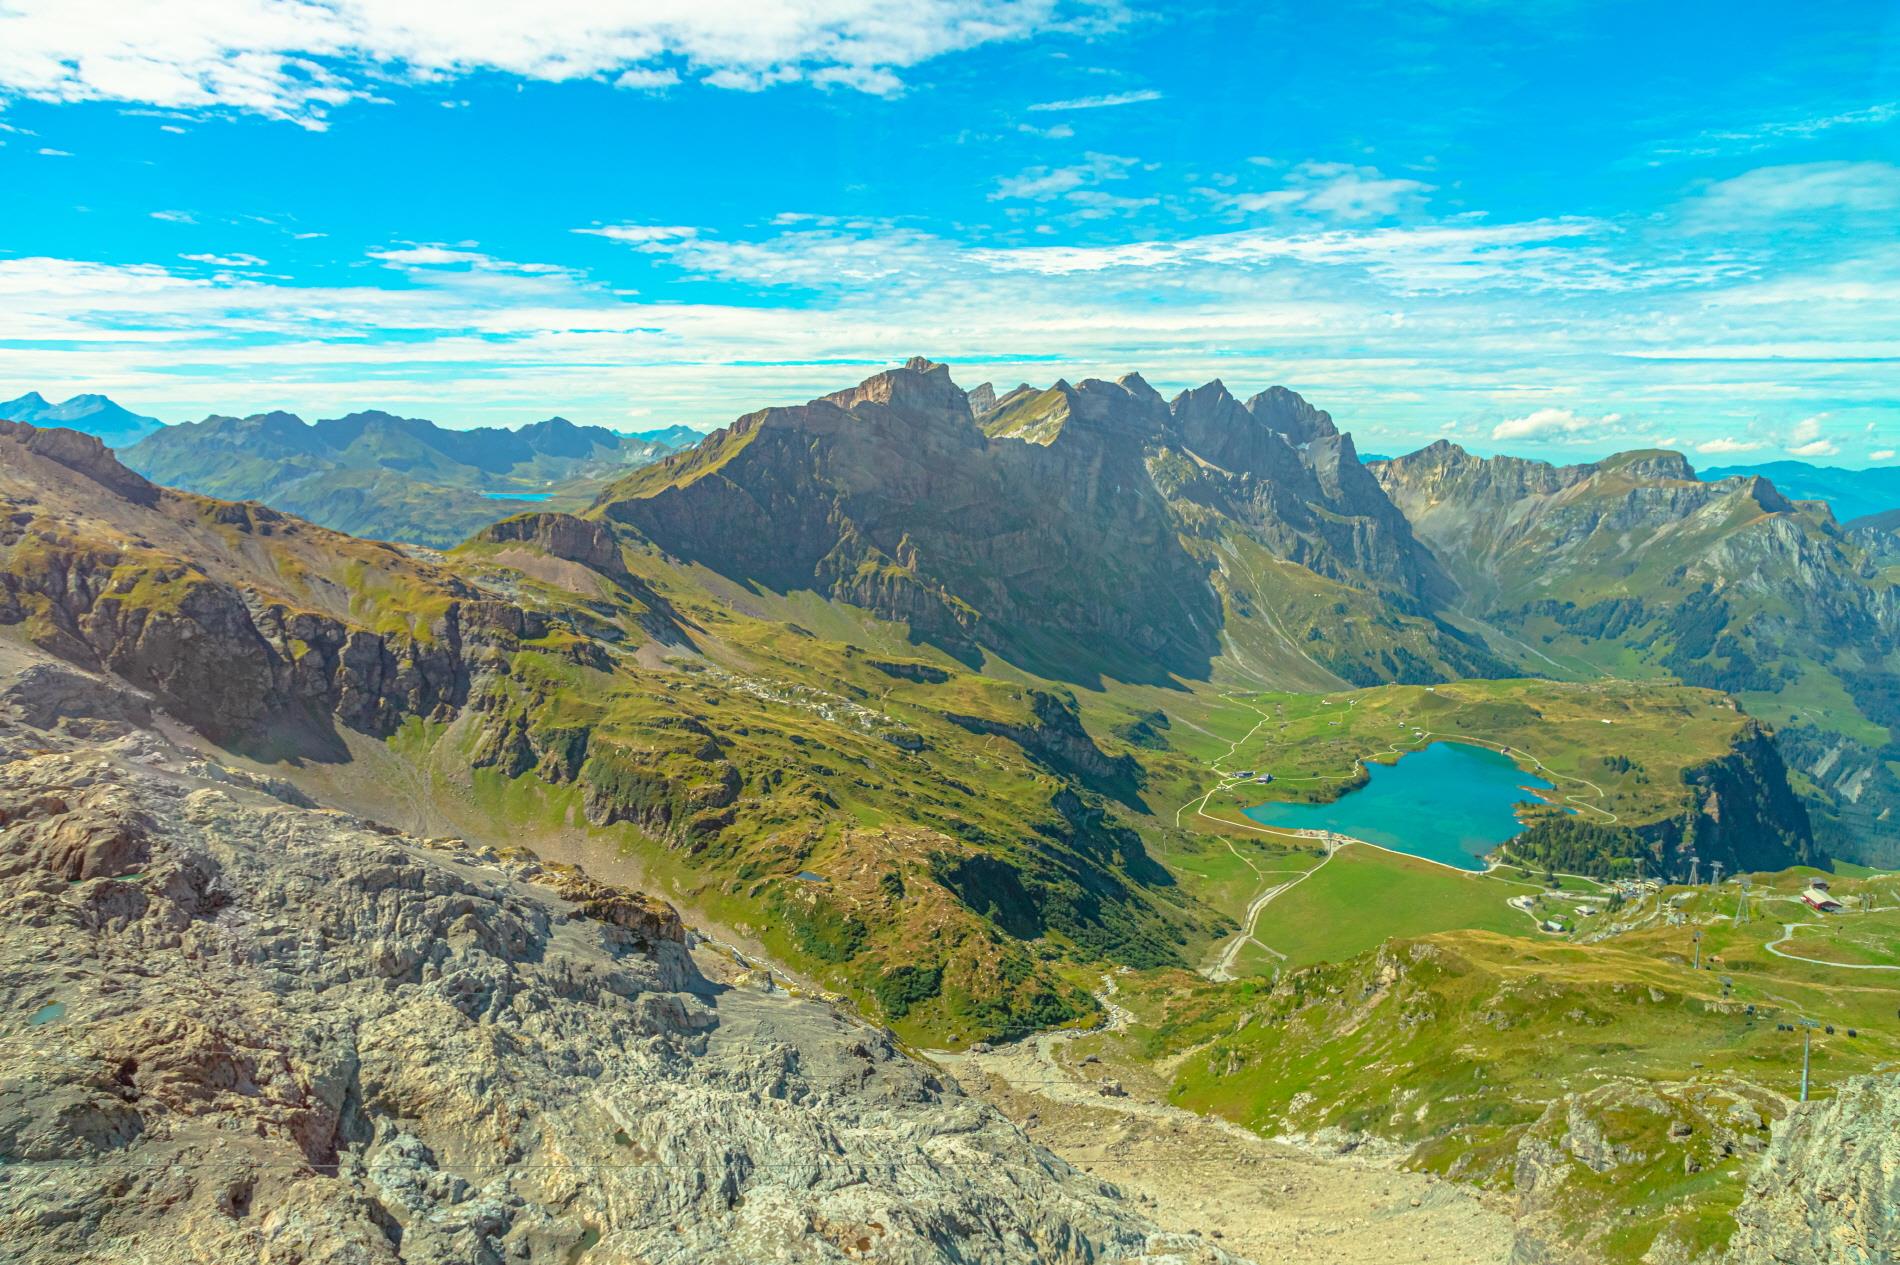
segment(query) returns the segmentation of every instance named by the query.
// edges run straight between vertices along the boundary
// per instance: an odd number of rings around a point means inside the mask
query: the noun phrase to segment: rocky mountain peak
[[[1165,402],[1158,392],[1147,382],[1139,372],[1130,372],[1117,379],[1116,383],[1131,395],[1147,403],[1166,409]]]
[[[1618,453],[1597,463],[1595,467],[1600,472],[1618,471],[1631,479],[1694,482],[1697,478],[1695,471],[1682,453],[1670,450],[1644,449]]]
[[[1180,392],[1169,404],[1176,418],[1183,421],[1209,419],[1229,412],[1229,406],[1240,407],[1220,379],[1215,379],[1198,387]]]
[[[900,368],[881,372],[865,380],[854,388],[823,396],[819,399],[849,412],[864,404],[883,405],[895,410],[942,423],[961,424],[975,434],[973,417],[968,397],[951,379],[948,366],[917,355]]]
[[[159,488],[122,465],[98,437],[65,428],[39,428],[26,423],[0,420],[0,438],[35,456],[60,465],[136,504],[150,506],[158,500]]]
[[[28,408],[39,409],[47,407],[48,403],[40,392],[35,391],[29,391],[14,399],[0,405],[0,413],[10,414],[13,410],[23,410]]]
[[[1271,429],[1285,436],[1296,445],[1309,443],[1316,439],[1330,437],[1339,433],[1329,413],[1316,408],[1297,393],[1283,386],[1275,385],[1248,399],[1244,406],[1249,413]]]
[[[1796,510],[1796,504],[1779,492],[1769,480],[1760,476],[1751,476],[1746,483],[1746,493],[1767,513],[1790,513]]]
[[[1128,375],[1114,382],[1098,379],[1086,379],[1076,386],[1065,390],[1072,418],[1095,429],[1151,441],[1160,439],[1173,422],[1163,398],[1136,375]]]

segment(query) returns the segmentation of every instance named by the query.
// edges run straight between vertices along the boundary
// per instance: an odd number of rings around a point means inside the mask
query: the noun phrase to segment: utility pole
[[[1700,942],[1702,938],[1702,931],[1698,928],[1693,932],[1694,952],[1694,961],[1692,969],[1699,971]]]
[[[1746,874],[1739,877],[1740,889],[1737,906],[1733,920],[1733,925],[1740,925],[1746,918],[1748,910],[1749,888],[1749,880]]]
[[[1690,858],[1690,869],[1688,882],[1690,886],[1694,886],[1698,884],[1699,867],[1699,857],[1692,855]]]
[[[1803,1037],[1803,1058],[1799,1100],[1804,1103],[1808,1100],[1810,1080],[1810,1055],[1812,1031],[1821,1025],[1816,1021],[1804,1018],[1794,1021],[1802,1027]]]
[[[1712,869],[1711,886],[1719,886],[1721,873],[1723,868],[1723,864],[1718,858],[1711,862]]]
[[[1797,1017],[1790,1023],[1777,1023],[1778,1029],[1790,1032],[1800,1028],[1803,1038],[1803,1054],[1799,1101],[1805,1103],[1809,1099],[1811,1058],[1811,1038],[1814,1030],[1823,1028],[1831,1036],[1837,1030],[1831,1025],[1825,1025],[1820,1021]],[[1856,1029],[1846,1028],[1845,1035],[1850,1039],[1858,1036]]]

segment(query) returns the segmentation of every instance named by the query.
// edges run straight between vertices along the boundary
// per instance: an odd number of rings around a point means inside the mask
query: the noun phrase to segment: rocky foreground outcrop
[[[1764,1161],[1752,1176],[1736,1217],[1739,1227],[1729,1246],[1728,1265],[1869,1265],[1900,1260],[1900,1076],[1860,1076],[1847,1081],[1832,1098],[1795,1107],[1776,1128]]]
[[[1223,1260],[1220,1251],[1153,1231],[1112,1190],[1077,1173],[868,1026],[817,1002],[710,982],[696,966],[677,915],[662,903],[534,858],[409,837],[343,814],[301,806],[281,783],[211,763],[142,727],[150,705],[114,682],[40,662],[0,687],[0,1121],[0,1257],[22,1262],[522,1263]]]

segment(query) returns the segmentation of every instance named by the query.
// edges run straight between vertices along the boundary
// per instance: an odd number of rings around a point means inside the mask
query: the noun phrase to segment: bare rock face
[[[158,487],[120,464],[98,437],[61,427],[41,428],[15,421],[0,421],[0,437],[16,441],[36,455],[63,466],[135,504],[150,506],[156,503],[161,493]]]
[[[149,692],[172,714],[220,741],[241,741],[315,721],[385,737],[409,717],[448,719],[467,701],[476,682],[505,668],[509,653],[555,627],[548,613],[500,599],[386,545],[350,540],[259,505],[212,501],[156,487],[117,462],[95,437],[0,421],[0,626],[17,628],[38,646],[82,667],[108,671]],[[610,531],[566,516],[546,516],[549,543],[605,566],[619,564]],[[601,667],[606,652],[588,639],[573,638],[565,652],[577,662]]]
[[[1833,1098],[1796,1106],[1780,1124],[1736,1214],[1739,1229],[1731,1241],[1727,1259],[1730,1265],[1865,1265],[1900,1260],[1900,1080],[1890,1075],[1857,1077],[1845,1082]]]
[[[520,542],[533,545],[553,557],[575,562],[606,575],[624,579],[627,574],[618,543],[607,525],[596,520],[582,519],[570,514],[554,512],[530,512],[502,520],[483,528],[474,539],[498,543]]]
[[[888,1034],[814,1001],[711,984],[694,965],[678,915],[663,903],[531,856],[421,839],[275,796],[270,780],[214,767],[141,726],[141,701],[109,683],[61,667],[0,687],[0,1246],[7,1261],[596,1265],[641,1262],[974,1262],[1223,1261],[1220,1251],[1154,1231],[1109,1188],[1078,1173],[893,1045]],[[46,725],[49,697],[67,712]]]
[[[1408,612],[1422,611],[1448,588],[1435,563],[1327,415],[1282,388],[1243,406],[1217,381],[1168,403],[1137,375],[966,396],[943,365],[919,358],[808,404],[749,414],[699,446],[616,482],[590,511],[631,529],[668,555],[777,591],[811,589],[908,625],[913,635],[969,662],[986,649],[1059,679],[1080,679],[1075,659],[1140,675],[1160,670],[1203,676],[1221,648],[1222,608],[1210,560],[1224,538],[1238,534],[1327,579],[1376,590]],[[1464,662],[1470,652],[1449,637],[1441,653]]]

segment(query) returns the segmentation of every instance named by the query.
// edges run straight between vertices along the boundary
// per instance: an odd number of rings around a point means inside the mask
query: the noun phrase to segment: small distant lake
[[[1325,830],[1344,834],[1418,857],[1469,870],[1481,870],[1483,856],[1521,831],[1513,806],[1533,799],[1526,789],[1551,790],[1553,785],[1521,770],[1507,757],[1486,748],[1461,743],[1437,742],[1390,765],[1368,764],[1369,782],[1329,804],[1269,803],[1246,809],[1246,815],[1262,824],[1289,829]]]
[[[485,491],[480,494],[487,499],[503,499],[536,502],[549,500],[553,494],[548,492]]]
[[[65,1003],[56,1001],[47,1004],[38,1009],[29,1019],[29,1026],[43,1026],[57,1021],[63,1017],[67,1009]]]

